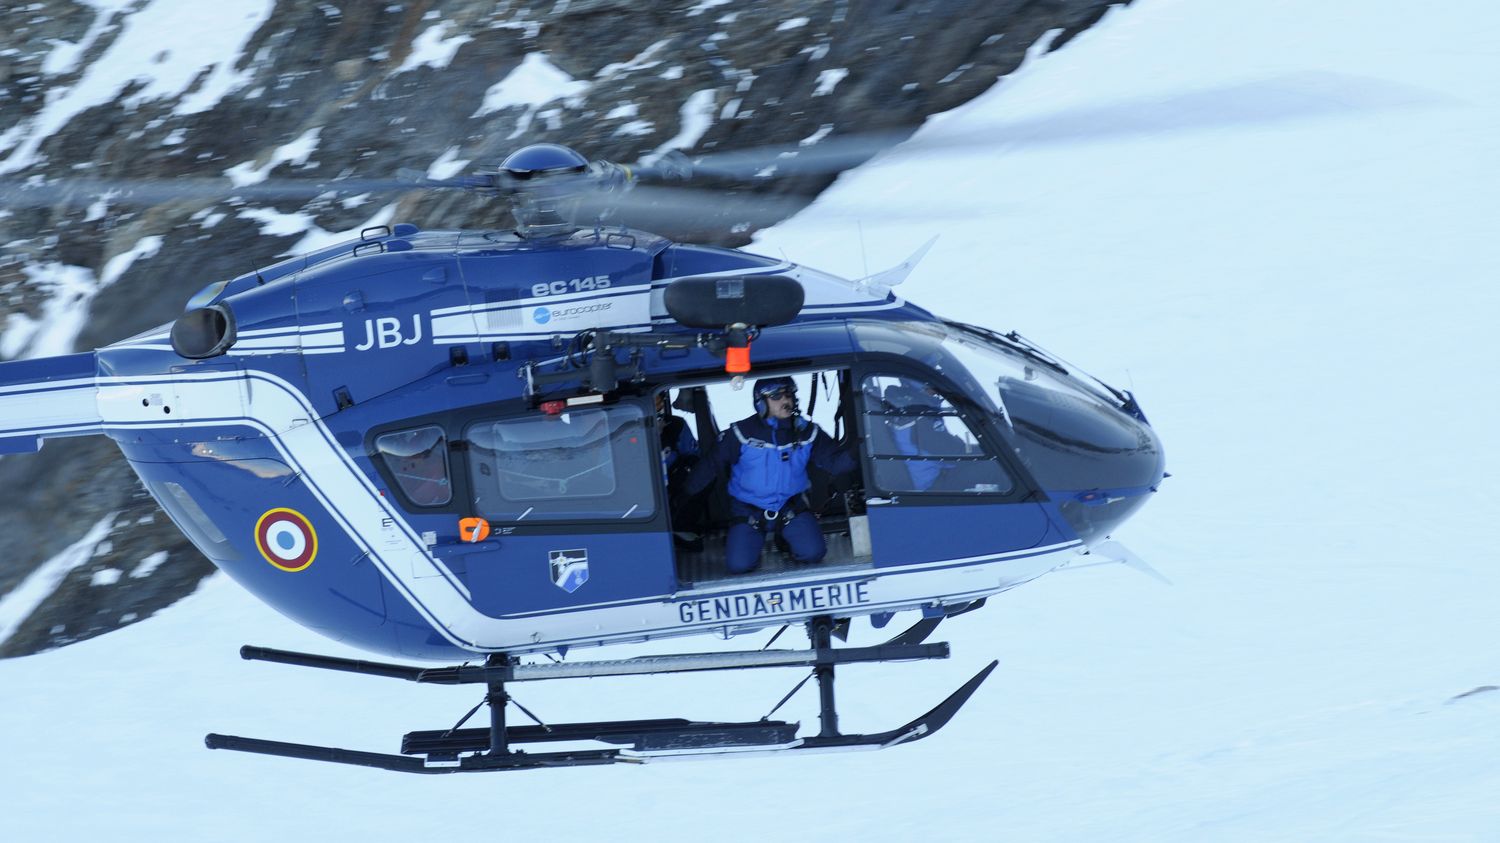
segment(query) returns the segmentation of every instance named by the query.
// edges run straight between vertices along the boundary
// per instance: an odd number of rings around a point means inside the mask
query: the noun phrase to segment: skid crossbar
[[[948,658],[950,651],[948,643],[897,646],[887,645],[833,649],[826,646],[811,650],[779,650],[661,655],[609,661],[454,666],[430,668],[348,659],[250,646],[241,647],[240,655],[246,659],[387,677],[422,683],[447,684],[486,684],[492,682],[520,682],[556,679],[657,674],[758,668],[831,666],[837,664],[865,663]]]
[[[491,654],[483,664],[430,668],[341,658],[247,646],[241,649],[242,658],[435,684],[484,684],[491,717],[488,728],[460,728],[467,716],[451,729],[408,732],[397,755],[217,734],[205,738],[207,747],[421,774],[531,769],[546,767],[638,763],[667,758],[775,752],[883,748],[930,736],[949,721],[997,666],[993,661],[933,709],[897,729],[871,734],[839,733],[834,693],[834,665],[948,658],[947,643],[921,643],[936,624],[923,622],[882,646],[832,648],[833,618],[820,616],[808,622],[809,649],[741,651],[650,656],[622,660],[524,665],[503,654]],[[673,673],[774,667],[810,667],[818,685],[820,732],[799,739],[799,724],[780,721],[720,722],[675,718],[516,726],[506,724],[505,709],[513,703],[506,689],[507,682]],[[602,743],[609,747],[537,752],[516,749],[516,745]]]

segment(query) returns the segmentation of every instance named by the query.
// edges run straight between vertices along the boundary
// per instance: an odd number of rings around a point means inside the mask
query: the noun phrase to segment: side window
[[[886,492],[963,494],[1010,492],[1015,485],[995,455],[988,454],[958,412],[937,390],[921,380],[881,375],[866,377],[862,384],[867,455],[873,465],[873,485]]]
[[[446,437],[442,427],[432,425],[413,429],[385,434],[376,439],[375,447],[406,497],[417,506],[439,506],[450,503],[452,496]]]
[[[655,513],[654,483],[661,477],[660,455],[651,453],[642,409],[624,404],[611,407],[564,412],[556,415],[535,414],[513,419],[479,422],[467,428],[469,469],[478,513],[491,520],[506,522],[582,519],[644,519]]]

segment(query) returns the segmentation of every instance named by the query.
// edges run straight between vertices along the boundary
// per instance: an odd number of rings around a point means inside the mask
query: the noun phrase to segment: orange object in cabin
[[[751,370],[750,359],[750,349],[748,345],[741,347],[729,346],[726,350],[725,372],[732,374],[745,374]]]

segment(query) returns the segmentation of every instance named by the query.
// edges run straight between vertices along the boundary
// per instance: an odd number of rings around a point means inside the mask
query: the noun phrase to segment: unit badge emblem
[[[589,573],[587,549],[549,550],[550,567],[554,584],[571,594],[588,581]]]

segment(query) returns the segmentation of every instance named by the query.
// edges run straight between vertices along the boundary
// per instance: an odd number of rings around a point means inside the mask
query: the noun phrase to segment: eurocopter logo
[[[587,549],[573,549],[571,550],[557,550],[549,551],[550,567],[554,584],[571,594],[588,581],[589,575]]]
[[[534,322],[539,325],[547,324],[554,319],[562,320],[569,319],[575,319],[589,315],[605,313],[612,309],[614,303],[609,301],[604,301],[554,308],[538,307],[533,311],[532,316]]]

